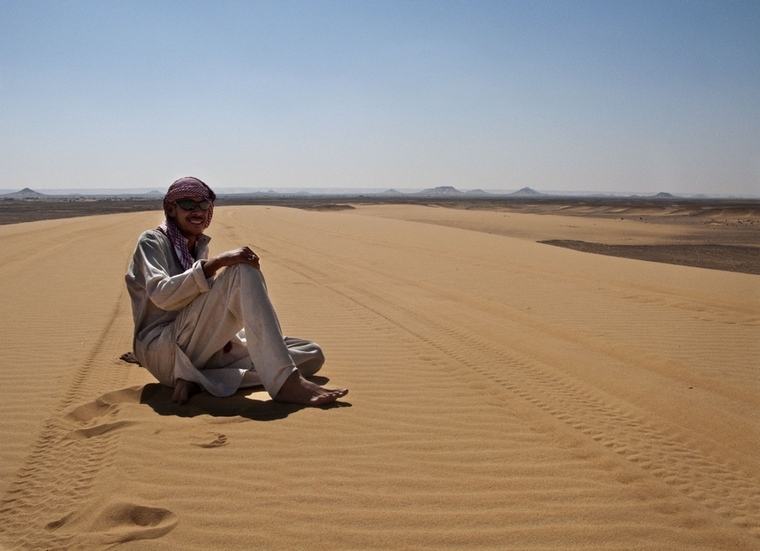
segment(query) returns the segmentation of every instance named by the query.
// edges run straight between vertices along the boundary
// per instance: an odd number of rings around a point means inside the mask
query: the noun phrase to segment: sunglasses
[[[201,211],[207,211],[211,204],[208,200],[202,200],[198,202],[191,199],[182,199],[175,201],[175,204],[185,211],[193,211],[196,207],[200,207]]]

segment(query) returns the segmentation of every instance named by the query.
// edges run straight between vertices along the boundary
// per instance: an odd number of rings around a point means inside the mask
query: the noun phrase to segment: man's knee
[[[241,263],[230,266],[226,267],[222,273],[223,274],[228,272],[232,274],[244,273],[247,274],[253,274],[261,278],[261,270],[247,264]]]
[[[251,286],[252,285],[266,288],[263,276],[260,270],[249,265],[241,263],[226,267],[217,278],[217,281],[226,283],[231,282],[236,282],[240,284]]]

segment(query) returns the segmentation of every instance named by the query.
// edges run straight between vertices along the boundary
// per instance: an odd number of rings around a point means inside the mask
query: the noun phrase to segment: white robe
[[[261,271],[243,264],[226,268],[215,278],[205,278],[203,265],[208,257],[209,238],[201,234],[196,243],[196,261],[188,271],[181,267],[175,257],[168,237],[156,230],[148,230],[140,236],[128,271],[125,278],[131,299],[135,326],[134,353],[138,360],[163,384],[173,387],[179,378],[196,383],[215,396],[229,396],[242,387],[262,384],[271,396],[275,396],[286,379],[297,367],[305,377],[320,370],[324,360],[321,348],[315,343],[302,339],[282,336],[278,319],[269,298]]]

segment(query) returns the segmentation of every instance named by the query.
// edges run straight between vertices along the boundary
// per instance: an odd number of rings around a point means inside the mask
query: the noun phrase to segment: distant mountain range
[[[298,189],[282,191],[270,190],[266,191],[242,188],[222,188],[216,191],[220,197],[254,198],[259,197],[268,198],[310,197],[310,198],[343,196],[347,197],[414,198],[446,199],[451,198],[473,199],[484,198],[540,198],[563,197],[639,198],[644,199],[709,198],[705,195],[691,196],[676,196],[670,193],[662,192],[652,195],[624,194],[540,192],[528,187],[513,192],[485,191],[481,189],[467,190],[460,190],[452,186],[440,186],[417,191],[402,191],[390,189],[384,191],[355,189]],[[9,192],[0,189],[0,200],[110,199],[109,198],[152,200],[163,197],[164,192],[157,190],[118,190],[112,189],[92,190],[47,190],[43,193],[27,188],[17,191]]]
[[[516,192],[495,194],[496,193],[490,193],[480,189],[461,191],[452,186],[437,186],[439,187],[425,189],[419,192],[403,193],[392,189],[382,193],[383,196],[396,196],[400,197],[407,196],[421,197],[440,198],[496,197],[503,196],[530,197],[535,197],[544,196],[544,194],[526,187]]]

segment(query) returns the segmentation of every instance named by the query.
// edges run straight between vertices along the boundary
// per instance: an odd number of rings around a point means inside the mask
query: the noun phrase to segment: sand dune
[[[285,332],[320,341],[329,358],[320,380],[351,389],[345,401],[331,409],[306,409],[273,403],[259,390],[220,400],[201,393],[183,408],[170,403],[170,393],[140,367],[117,360],[131,345],[131,315],[122,279],[138,233],[161,220],[155,211],[2,226],[0,384],[0,548],[15,549],[489,549],[760,549],[760,299],[760,276],[599,256],[536,243],[537,239],[589,239],[602,233],[609,239],[669,239],[667,226],[615,226],[579,218],[526,215],[521,224],[506,216],[471,217],[429,207],[366,207],[338,212],[315,212],[275,207],[229,207],[217,209],[211,229],[213,252],[249,243],[258,252]],[[567,226],[568,236],[548,230],[548,225]]]

